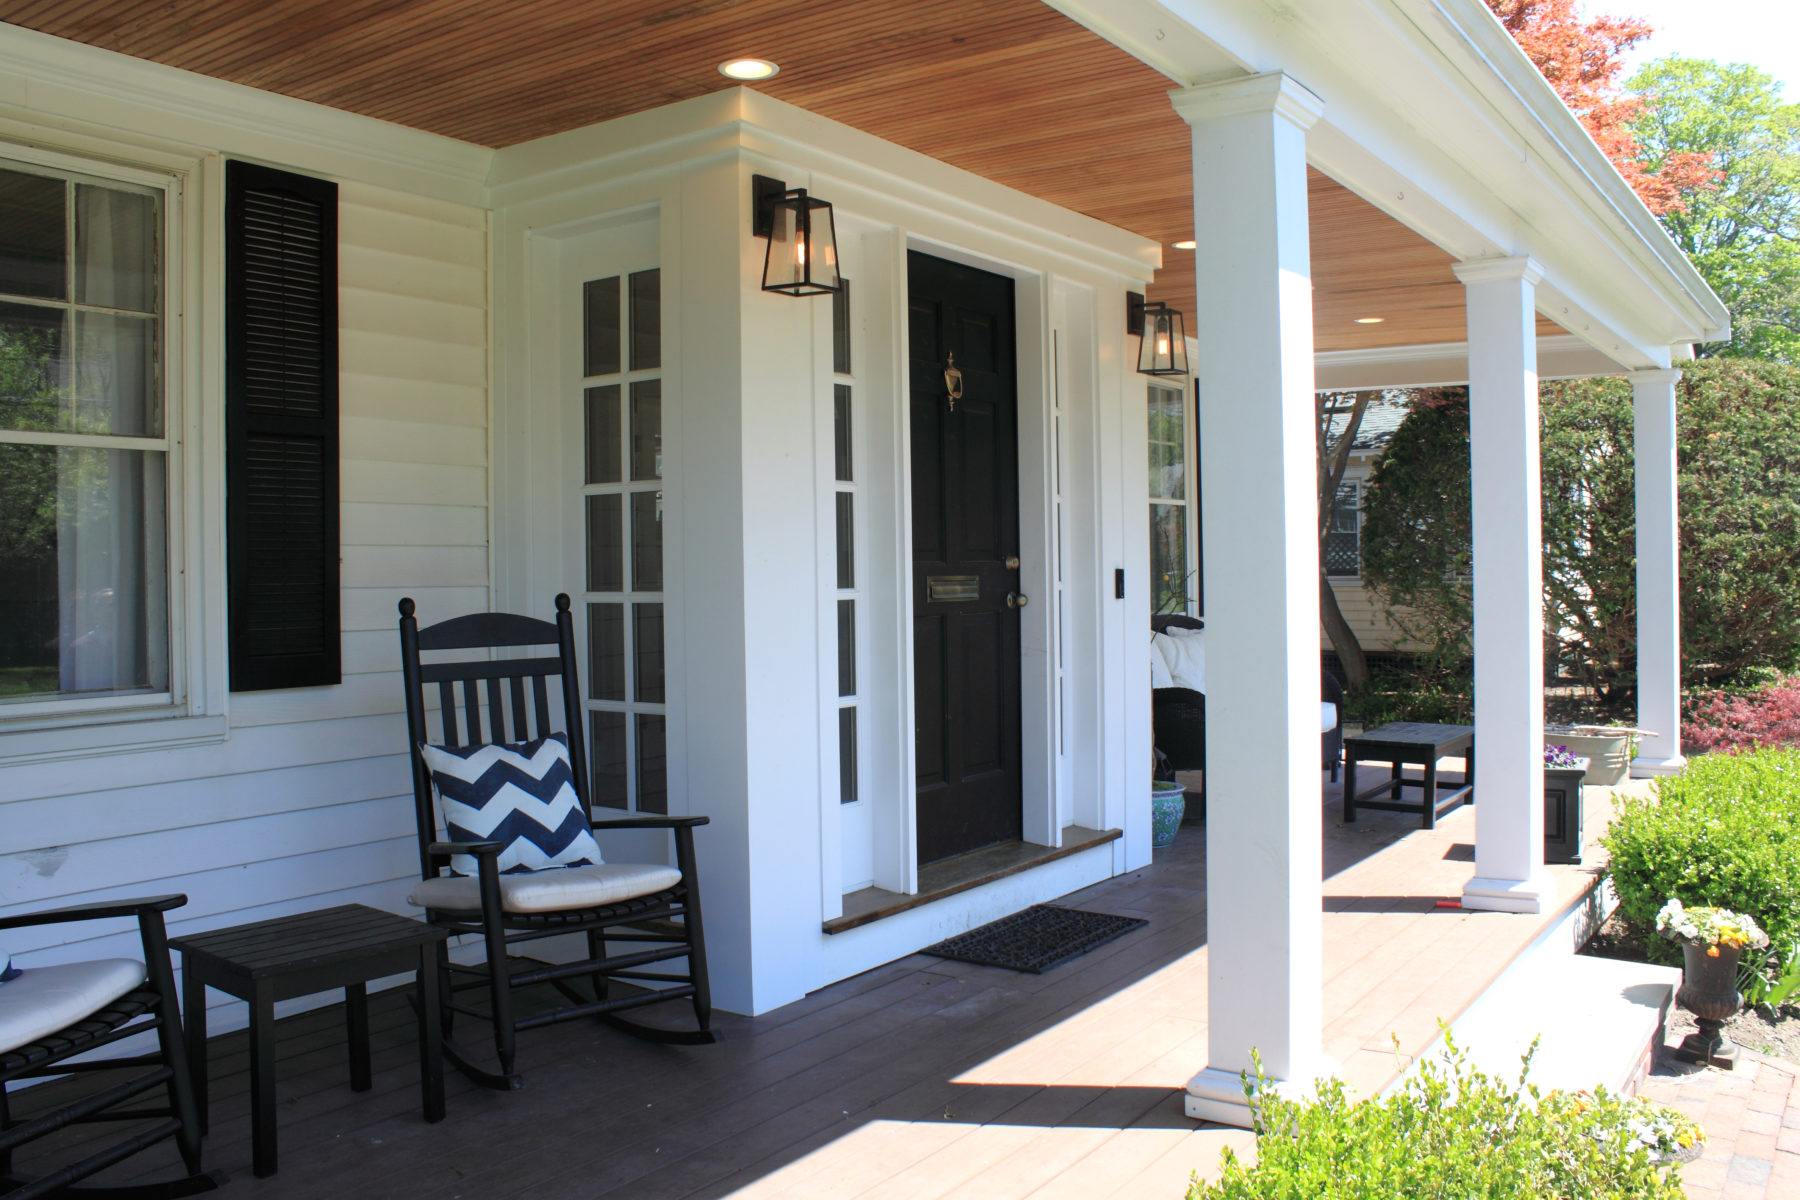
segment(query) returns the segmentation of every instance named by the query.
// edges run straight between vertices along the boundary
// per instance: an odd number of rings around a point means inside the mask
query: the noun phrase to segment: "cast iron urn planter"
[[[1675,1052],[1680,1059],[1730,1070],[1735,1067],[1739,1050],[1725,1032],[1724,1025],[1742,1006],[1742,997],[1736,987],[1741,948],[1721,945],[1716,947],[1716,956],[1708,956],[1709,947],[1684,943],[1685,964],[1682,985],[1676,996],[1677,1003],[1695,1016],[1698,1029],[1683,1040]]]

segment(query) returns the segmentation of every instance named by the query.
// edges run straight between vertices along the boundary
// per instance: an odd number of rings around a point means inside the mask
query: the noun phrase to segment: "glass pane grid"
[[[652,269],[590,281],[583,286],[583,410],[586,423],[582,491],[585,505],[590,688],[586,703],[593,727],[592,773],[596,805],[657,814],[667,813],[666,696],[663,642],[662,432],[660,272]]]

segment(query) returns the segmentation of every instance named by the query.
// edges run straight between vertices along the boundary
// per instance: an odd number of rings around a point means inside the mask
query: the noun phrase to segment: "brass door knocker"
[[[947,393],[949,411],[956,411],[957,401],[963,397],[963,384],[962,373],[955,365],[954,352],[948,355],[946,367],[944,373],[944,380]]]

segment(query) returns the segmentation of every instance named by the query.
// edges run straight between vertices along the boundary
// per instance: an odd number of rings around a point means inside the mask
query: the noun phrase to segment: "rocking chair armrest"
[[[91,903],[0,917],[0,930],[52,924],[126,917],[135,917],[141,920],[148,914],[167,912],[187,904],[186,894],[170,894],[157,896]]]
[[[590,821],[590,828],[594,830],[631,829],[689,829],[710,823],[710,816],[654,816],[594,819]]]
[[[447,859],[455,855],[466,854],[481,858],[491,858],[498,855],[504,848],[503,844],[496,841],[487,840],[464,842],[432,842],[427,848],[428,855],[434,860]]]

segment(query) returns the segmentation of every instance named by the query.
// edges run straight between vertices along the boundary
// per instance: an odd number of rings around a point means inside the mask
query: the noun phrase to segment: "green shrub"
[[[1541,1093],[1523,1078],[1515,1084],[1474,1070],[1453,1047],[1445,1065],[1428,1060],[1392,1095],[1353,1102],[1340,1081],[1325,1082],[1314,1099],[1298,1103],[1248,1085],[1257,1136],[1257,1162],[1247,1166],[1227,1149],[1219,1181],[1190,1183],[1187,1200],[1392,1200],[1397,1197],[1493,1198],[1584,1197],[1680,1199],[1677,1168],[1657,1165],[1700,1138],[1699,1128],[1679,1114],[1649,1102],[1606,1094]]]
[[[1800,750],[1765,749],[1749,752],[1711,754],[1695,758],[1681,774],[1661,781],[1653,798],[1627,799],[1603,842],[1610,855],[1612,877],[1620,899],[1619,914],[1639,932],[1652,930],[1657,912],[1670,897],[1689,905],[1717,905],[1750,915],[1770,934],[1770,962],[1747,964],[1758,978],[1747,978],[1746,991],[1752,1001],[1768,999],[1768,980],[1784,974],[1800,957]],[[1651,937],[1650,950],[1674,961],[1677,948]]]
[[[1720,687],[1752,671],[1800,666],[1800,366],[1729,358],[1685,363],[1677,397],[1683,674],[1690,683]],[[1632,388],[1621,378],[1545,382],[1540,391],[1545,628],[1552,633],[1546,664],[1593,691],[1603,711],[1630,718],[1636,686],[1635,476]],[[1362,578],[1408,632],[1443,655],[1467,655],[1471,628],[1471,547],[1468,403],[1466,389],[1422,389],[1374,468],[1363,504]]]

